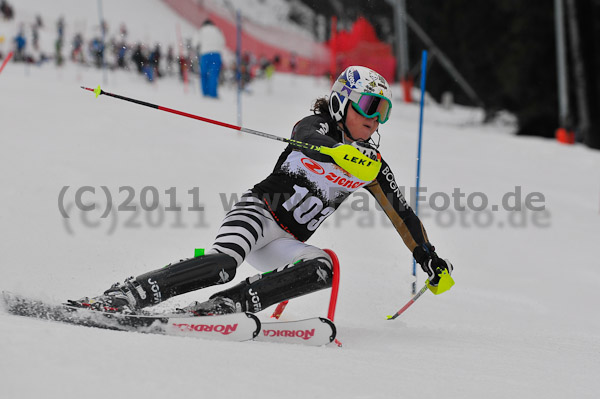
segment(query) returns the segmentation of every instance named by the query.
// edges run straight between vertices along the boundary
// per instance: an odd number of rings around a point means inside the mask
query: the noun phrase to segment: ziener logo
[[[359,181],[355,181],[351,179],[342,178],[334,173],[330,172],[326,177],[326,179],[343,187],[346,187],[352,189],[356,189],[366,183]]]
[[[325,171],[322,166],[313,160],[309,158],[302,158],[301,161],[305,167],[314,173],[321,175],[322,175],[326,172]]]

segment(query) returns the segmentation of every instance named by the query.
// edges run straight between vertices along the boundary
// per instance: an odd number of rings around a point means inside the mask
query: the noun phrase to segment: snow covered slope
[[[228,343],[104,331],[20,318],[0,312],[0,396],[19,398],[195,397],[336,398],[436,397],[455,398],[594,398],[600,388],[600,322],[597,317],[599,266],[595,253],[600,219],[600,153],[580,146],[566,146],[539,138],[514,138],[509,127],[478,125],[478,111],[459,107],[449,112],[430,102],[425,110],[422,182],[427,188],[427,203],[436,192],[434,207],[442,205],[445,193],[451,200],[451,209],[437,212],[422,205],[421,211],[428,234],[440,254],[454,262],[456,287],[439,297],[427,293],[395,322],[384,319],[410,300],[411,258],[397,234],[370,200],[369,211],[350,212],[349,204],[324,224],[310,242],[338,252],[342,269],[336,324],[344,347],[307,347],[258,343]],[[105,97],[96,98],[78,87],[102,84],[102,72],[69,65],[60,70],[48,64],[40,68],[10,63],[0,76],[0,201],[1,245],[0,288],[56,301],[99,293],[114,282],[192,255],[194,248],[211,244],[231,195],[244,191],[269,173],[283,147],[280,143],[250,136]],[[312,100],[328,92],[328,81],[277,74],[271,86],[259,81],[243,100],[244,126],[287,137],[295,121],[306,115]],[[186,94],[178,81],[171,77],[151,85],[133,73],[110,73],[105,90],[236,124],[235,92],[225,88],[219,101],[203,99],[195,88]],[[419,106],[395,102],[391,120],[381,128],[383,154],[401,184],[414,186]],[[288,319],[327,314],[328,291],[291,301],[283,317]],[[502,208],[502,197],[520,190],[523,203],[527,194],[538,193],[530,207],[545,205],[545,210],[510,212]],[[142,190],[151,203],[152,188],[156,188],[162,207],[169,206],[172,194],[183,208],[181,212],[142,211]],[[122,205],[132,190],[137,212],[115,211],[101,219],[107,200],[101,186],[111,192],[113,205]],[[98,205],[94,212],[80,213],[74,204],[75,190],[89,185],[97,191],[83,193],[83,203]],[[209,296],[214,288],[172,299],[172,307]],[[470,207],[464,211],[453,210],[453,190],[466,194],[457,205]],[[61,217],[58,194],[68,185],[63,203],[71,218]],[[247,265],[241,266],[236,281],[255,272]],[[143,29],[132,13],[127,21],[131,29]],[[483,194],[489,199],[487,210],[476,212]],[[188,210],[196,200],[205,212]],[[508,206],[514,205],[514,194],[506,196]],[[155,0],[148,7],[160,7]]]

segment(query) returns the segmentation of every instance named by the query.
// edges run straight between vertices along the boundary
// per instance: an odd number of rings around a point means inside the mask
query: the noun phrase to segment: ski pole
[[[177,110],[135,99],[103,91],[99,86],[95,89],[93,89],[81,86],[82,89],[96,93],[96,98],[100,95],[104,95],[148,107],[213,124],[246,133],[278,141],[284,142],[297,148],[313,150],[329,156],[341,167],[349,173],[361,180],[366,181],[374,180],[377,176],[381,167],[381,162],[378,160],[372,160],[360,152],[357,148],[347,144],[343,144],[332,148],[323,146],[318,146],[300,141],[286,138],[246,128],[211,119]]]
[[[400,315],[407,309],[428,289],[435,295],[438,295],[450,290],[455,283],[453,279],[447,270],[442,270],[441,272],[439,268],[436,270],[440,271],[438,275],[439,279],[437,285],[434,286],[430,284],[429,279],[426,280],[425,284],[418,293],[415,294],[411,300],[398,311],[394,315],[386,317],[388,320],[392,320],[396,318]]]
[[[398,317],[399,316],[413,304],[426,290],[427,292],[428,286],[424,285],[419,292],[416,293],[411,300],[393,315],[387,317],[388,320],[392,320]]]

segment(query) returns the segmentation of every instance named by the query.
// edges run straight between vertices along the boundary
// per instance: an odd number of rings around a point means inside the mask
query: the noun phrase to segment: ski
[[[261,326],[259,319],[252,314],[248,313],[202,317],[178,314],[131,314],[109,313],[63,304],[52,304],[11,293],[3,292],[3,297],[9,313],[17,315],[54,321],[83,326],[114,330],[167,335],[234,341],[244,341],[251,340],[259,334]]]
[[[3,298],[8,312],[12,314],[82,326],[121,331],[233,341],[245,341],[254,340],[263,342],[299,344],[314,346],[321,346],[332,342],[336,336],[335,324],[326,318],[316,317],[303,320],[291,321],[262,322],[252,313],[238,313],[229,315],[209,316],[196,316],[173,313],[150,314],[131,314],[109,313],[63,304],[52,304],[8,292],[3,292]]]

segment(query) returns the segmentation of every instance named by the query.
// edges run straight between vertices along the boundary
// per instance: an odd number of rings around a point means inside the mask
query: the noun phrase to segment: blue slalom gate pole
[[[418,148],[417,159],[416,189],[415,200],[415,213],[418,217],[419,211],[420,176],[421,163],[422,143],[423,121],[424,102],[426,81],[427,61],[427,50],[423,50],[422,55],[421,78],[421,90],[420,105],[419,128]],[[416,262],[413,258],[413,267],[412,272],[413,276],[412,289],[412,294],[415,295],[417,283],[416,274]]]

